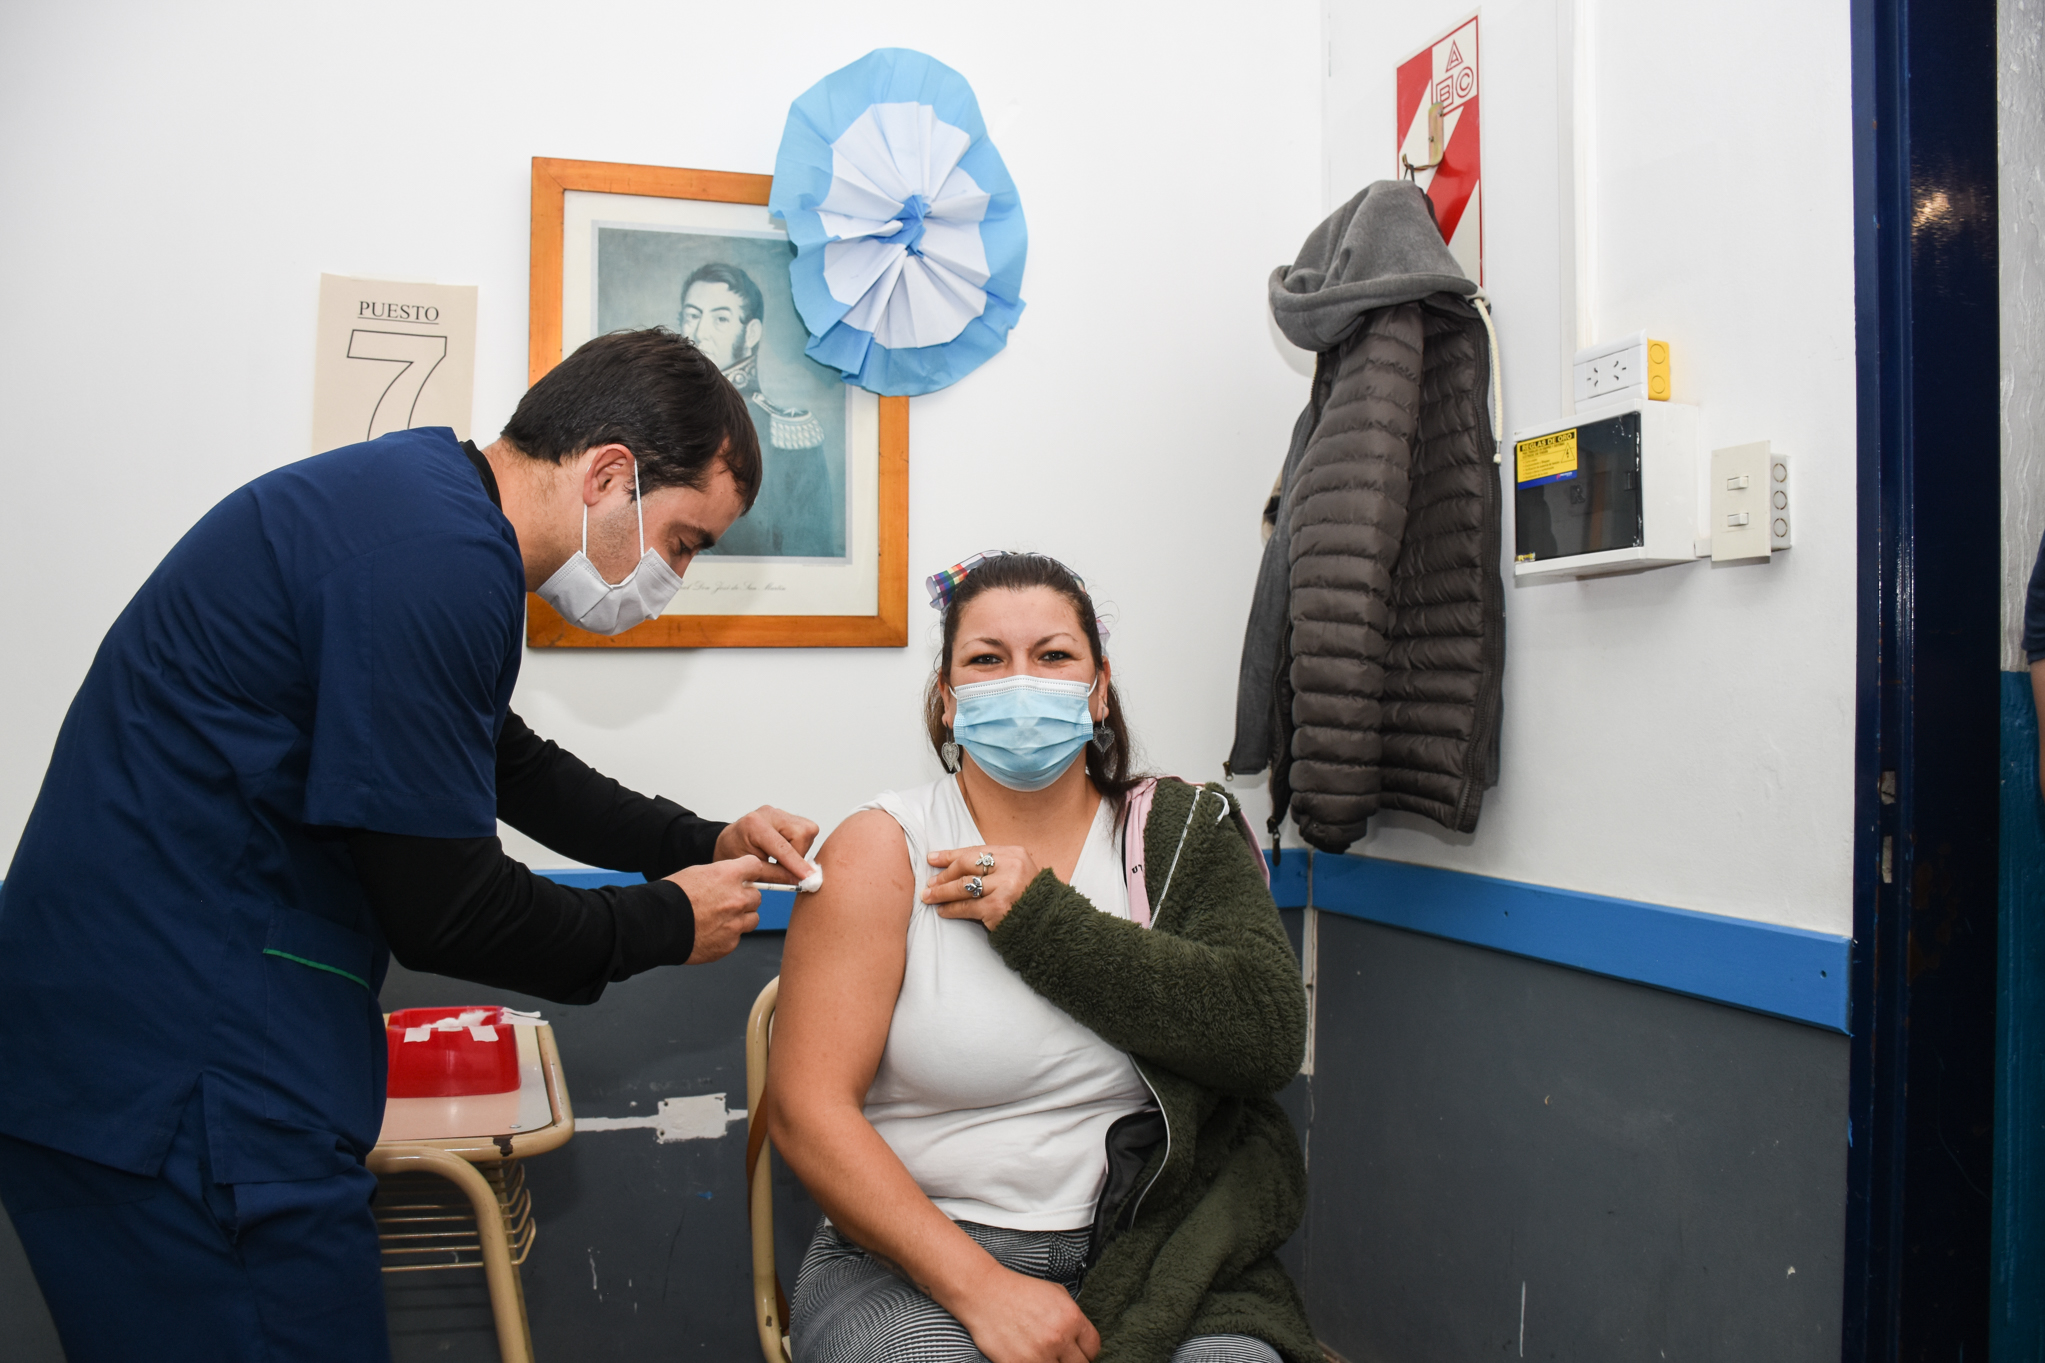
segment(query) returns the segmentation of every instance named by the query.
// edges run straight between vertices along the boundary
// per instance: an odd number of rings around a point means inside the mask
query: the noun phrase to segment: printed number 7
[[[346,354],[349,359],[396,363],[401,366],[385,389],[371,414],[365,438],[372,440],[392,431],[409,429],[420,392],[447,352],[447,337],[363,330],[352,330]]]

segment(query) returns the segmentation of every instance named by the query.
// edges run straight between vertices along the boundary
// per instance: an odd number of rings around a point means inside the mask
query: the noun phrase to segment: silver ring
[[[982,872],[995,869],[996,861],[991,853],[983,852],[976,860],[975,864]]]
[[[984,895],[985,887],[982,878],[978,876],[971,876],[965,882],[965,887],[968,894],[976,900]]]

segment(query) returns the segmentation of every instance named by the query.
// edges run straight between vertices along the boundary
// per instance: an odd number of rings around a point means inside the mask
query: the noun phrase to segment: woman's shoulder
[[[1241,848],[1261,864],[1263,855],[1235,797],[1218,782],[1198,784],[1173,777],[1160,777],[1155,782],[1144,830],[1145,852],[1153,864],[1175,860],[1191,852],[1203,860],[1209,848],[1220,848],[1232,859]]]
[[[1171,776],[1154,777],[1150,800],[1153,819],[1217,823],[1240,808],[1235,798],[1217,782],[1195,783]]]
[[[853,815],[877,810],[891,817],[912,840],[955,824],[964,806],[957,793],[955,778],[949,775],[927,784],[882,792],[857,807]]]

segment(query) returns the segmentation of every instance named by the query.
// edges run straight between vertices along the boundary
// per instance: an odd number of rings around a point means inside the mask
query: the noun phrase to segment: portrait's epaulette
[[[770,443],[775,449],[790,450],[804,449],[820,446],[824,438],[820,422],[809,410],[776,404],[756,389],[749,398],[770,416]]]

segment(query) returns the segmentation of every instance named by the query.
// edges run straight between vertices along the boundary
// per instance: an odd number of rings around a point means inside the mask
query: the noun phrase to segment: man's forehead
[[[714,281],[699,281],[689,286],[683,298],[684,306],[694,305],[707,311],[723,308],[736,308],[739,304],[738,296],[728,285]]]

